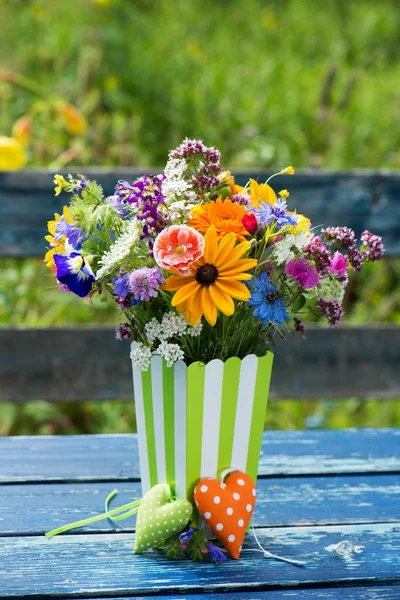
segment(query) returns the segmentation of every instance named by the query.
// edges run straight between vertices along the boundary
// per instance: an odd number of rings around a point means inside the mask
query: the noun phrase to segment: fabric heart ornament
[[[246,532],[247,526],[250,521],[254,508],[256,496],[256,491],[254,483],[250,476],[242,472],[237,471],[230,474],[225,483],[212,478],[202,479],[197,485],[194,491],[194,498],[199,512],[203,519],[233,558],[238,559],[240,555],[242,545]]]
[[[193,511],[192,503],[184,499],[178,499],[173,502],[170,486],[166,484],[158,484],[149,490],[142,499],[138,513],[137,520],[134,553],[138,554],[150,548],[176,534],[182,531],[188,523]]]

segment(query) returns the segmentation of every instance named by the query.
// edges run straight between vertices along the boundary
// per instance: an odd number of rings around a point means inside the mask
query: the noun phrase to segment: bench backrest
[[[80,326],[75,328],[49,329],[0,328],[0,401],[9,400],[19,402],[36,399],[56,401],[70,400],[74,401],[120,399],[132,400],[132,387],[128,344],[115,342],[112,328],[84,328]],[[389,397],[400,396],[400,380],[398,373],[400,354],[399,328],[392,326],[372,326],[331,330],[315,327],[307,329],[307,340],[293,339],[287,344],[280,342],[277,347],[271,389],[271,397],[306,398],[368,396]],[[361,172],[327,173],[302,171],[291,177],[283,177],[276,181],[280,188],[288,188],[298,212],[310,217],[314,225],[346,225],[353,228],[358,235],[367,228],[383,237],[387,258],[400,256],[400,176],[382,172]],[[47,220],[62,209],[63,197],[55,197],[53,191],[53,176],[49,171],[33,170],[14,173],[0,173],[0,257],[42,257],[45,250],[44,238]],[[143,171],[85,170],[85,174],[99,181],[107,194],[111,194],[118,179],[134,180]],[[264,182],[270,173],[242,172],[236,175],[236,181],[243,186],[250,176]]]

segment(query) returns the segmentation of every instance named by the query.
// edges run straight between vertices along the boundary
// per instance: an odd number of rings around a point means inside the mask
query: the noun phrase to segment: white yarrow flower
[[[143,371],[147,371],[150,366],[150,361],[152,354],[151,349],[147,346],[141,343],[138,343],[136,348],[130,353],[130,357],[132,360],[133,366],[138,368]]]
[[[184,360],[184,354],[182,350],[178,344],[172,344],[165,341],[162,341],[160,345],[157,350],[166,361],[168,367],[172,367],[174,363],[180,360]]]
[[[110,248],[108,252],[103,255],[100,260],[101,267],[96,274],[97,279],[101,279],[117,268],[121,266],[132,250],[139,242],[142,231],[142,224],[134,220],[132,221],[126,221],[126,230],[116,241]]]

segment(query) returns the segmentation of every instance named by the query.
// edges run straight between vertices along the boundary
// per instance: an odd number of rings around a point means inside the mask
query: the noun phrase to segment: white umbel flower
[[[162,184],[162,192],[166,198],[166,203],[170,210],[170,215],[173,220],[180,216],[186,216],[196,201],[197,196],[193,190],[191,184],[186,180],[184,176],[187,169],[187,162],[183,159],[169,159],[165,168],[164,173],[166,177]]]
[[[200,335],[202,329],[202,325],[201,321],[197,326],[193,327],[186,321],[183,315],[179,315],[173,312],[164,313],[161,323],[155,318],[151,319],[145,326],[146,337],[152,345],[156,339],[162,342],[176,336],[180,337],[185,335],[189,335],[193,337]]]
[[[97,279],[101,279],[122,265],[124,261],[129,255],[134,247],[138,245],[142,231],[142,225],[135,220],[126,222],[126,230],[116,241],[110,248],[108,252],[103,255],[100,260],[101,267],[96,274]]]

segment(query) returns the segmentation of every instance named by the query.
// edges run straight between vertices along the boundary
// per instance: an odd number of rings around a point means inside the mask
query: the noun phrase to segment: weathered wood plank
[[[387,475],[372,475],[328,477],[300,477],[259,479],[257,485],[257,501],[253,523],[258,527],[318,525],[393,522],[400,522],[400,479],[397,474]],[[0,485],[0,536],[6,536],[42,534],[65,524],[102,513],[105,498],[116,485],[109,483],[66,483],[64,484]],[[132,517],[115,524],[107,520],[95,523],[70,533],[94,532],[101,533],[117,531],[135,531],[136,517]],[[125,482],[117,485],[118,494],[111,507],[117,507],[142,497],[140,482]]]
[[[262,529],[258,531],[261,543],[274,553],[305,560],[308,567],[301,568],[264,559],[249,535],[239,561],[230,560],[222,564],[195,564],[184,560],[177,566],[161,556],[155,556],[153,552],[140,556],[133,555],[133,534],[68,535],[47,540],[43,537],[20,537],[4,539],[0,547],[0,598],[29,597],[50,594],[71,597],[78,595],[137,595],[148,593],[222,592],[257,591],[294,588],[298,586],[317,587],[342,583],[358,585],[400,583],[399,561],[400,551],[400,526],[386,524],[372,525]],[[364,547],[362,552],[347,560],[336,559],[326,548],[345,539]]]
[[[129,345],[125,342],[116,342],[112,328],[70,328],[30,329],[0,329],[0,346],[3,350],[0,363],[0,401],[24,402],[31,400],[72,401],[121,399],[131,401],[133,397],[131,365],[129,358]],[[282,340],[277,344],[271,385],[271,397],[302,398],[374,397],[391,398],[400,396],[400,380],[398,372],[400,361],[400,343],[399,326],[372,326],[366,328],[344,327],[340,329],[308,328],[306,341],[297,336],[288,343]]]
[[[290,200],[299,213],[303,213],[310,217],[314,225],[346,225],[355,229],[358,235],[364,229],[369,229],[383,236],[388,256],[400,255],[400,176],[394,173],[366,171],[340,172],[298,171],[293,177],[282,177],[277,186],[290,188]],[[59,212],[64,200],[62,196],[56,198],[53,193],[53,174],[43,170],[29,170],[16,173],[0,173],[0,256],[42,256],[44,249],[44,234],[46,223],[55,211]],[[85,174],[98,180],[104,187],[107,194],[111,194],[118,179],[134,180],[142,171],[85,169]],[[271,173],[255,171],[236,172],[236,181],[244,186],[249,177],[253,177],[264,182]],[[159,172],[159,169],[150,169],[146,172]],[[76,172],[76,168],[71,168],[71,172]]]
[[[178,595],[179,600],[398,600],[400,597],[400,588],[396,585],[390,585],[383,587],[379,586],[355,587],[332,587],[316,589],[301,589],[266,591],[262,591],[231,593],[222,592],[220,593],[190,594]],[[160,596],[142,596],[140,597],[136,596],[113,598],[113,600],[159,600]],[[78,600],[105,600],[98,598],[84,598],[75,599]]]
[[[139,480],[139,464],[137,435],[99,435],[20,437],[0,437],[0,483],[91,481],[116,481]],[[259,476],[315,475],[357,473],[400,473],[400,429],[354,429],[350,430],[306,431],[264,431]]]

